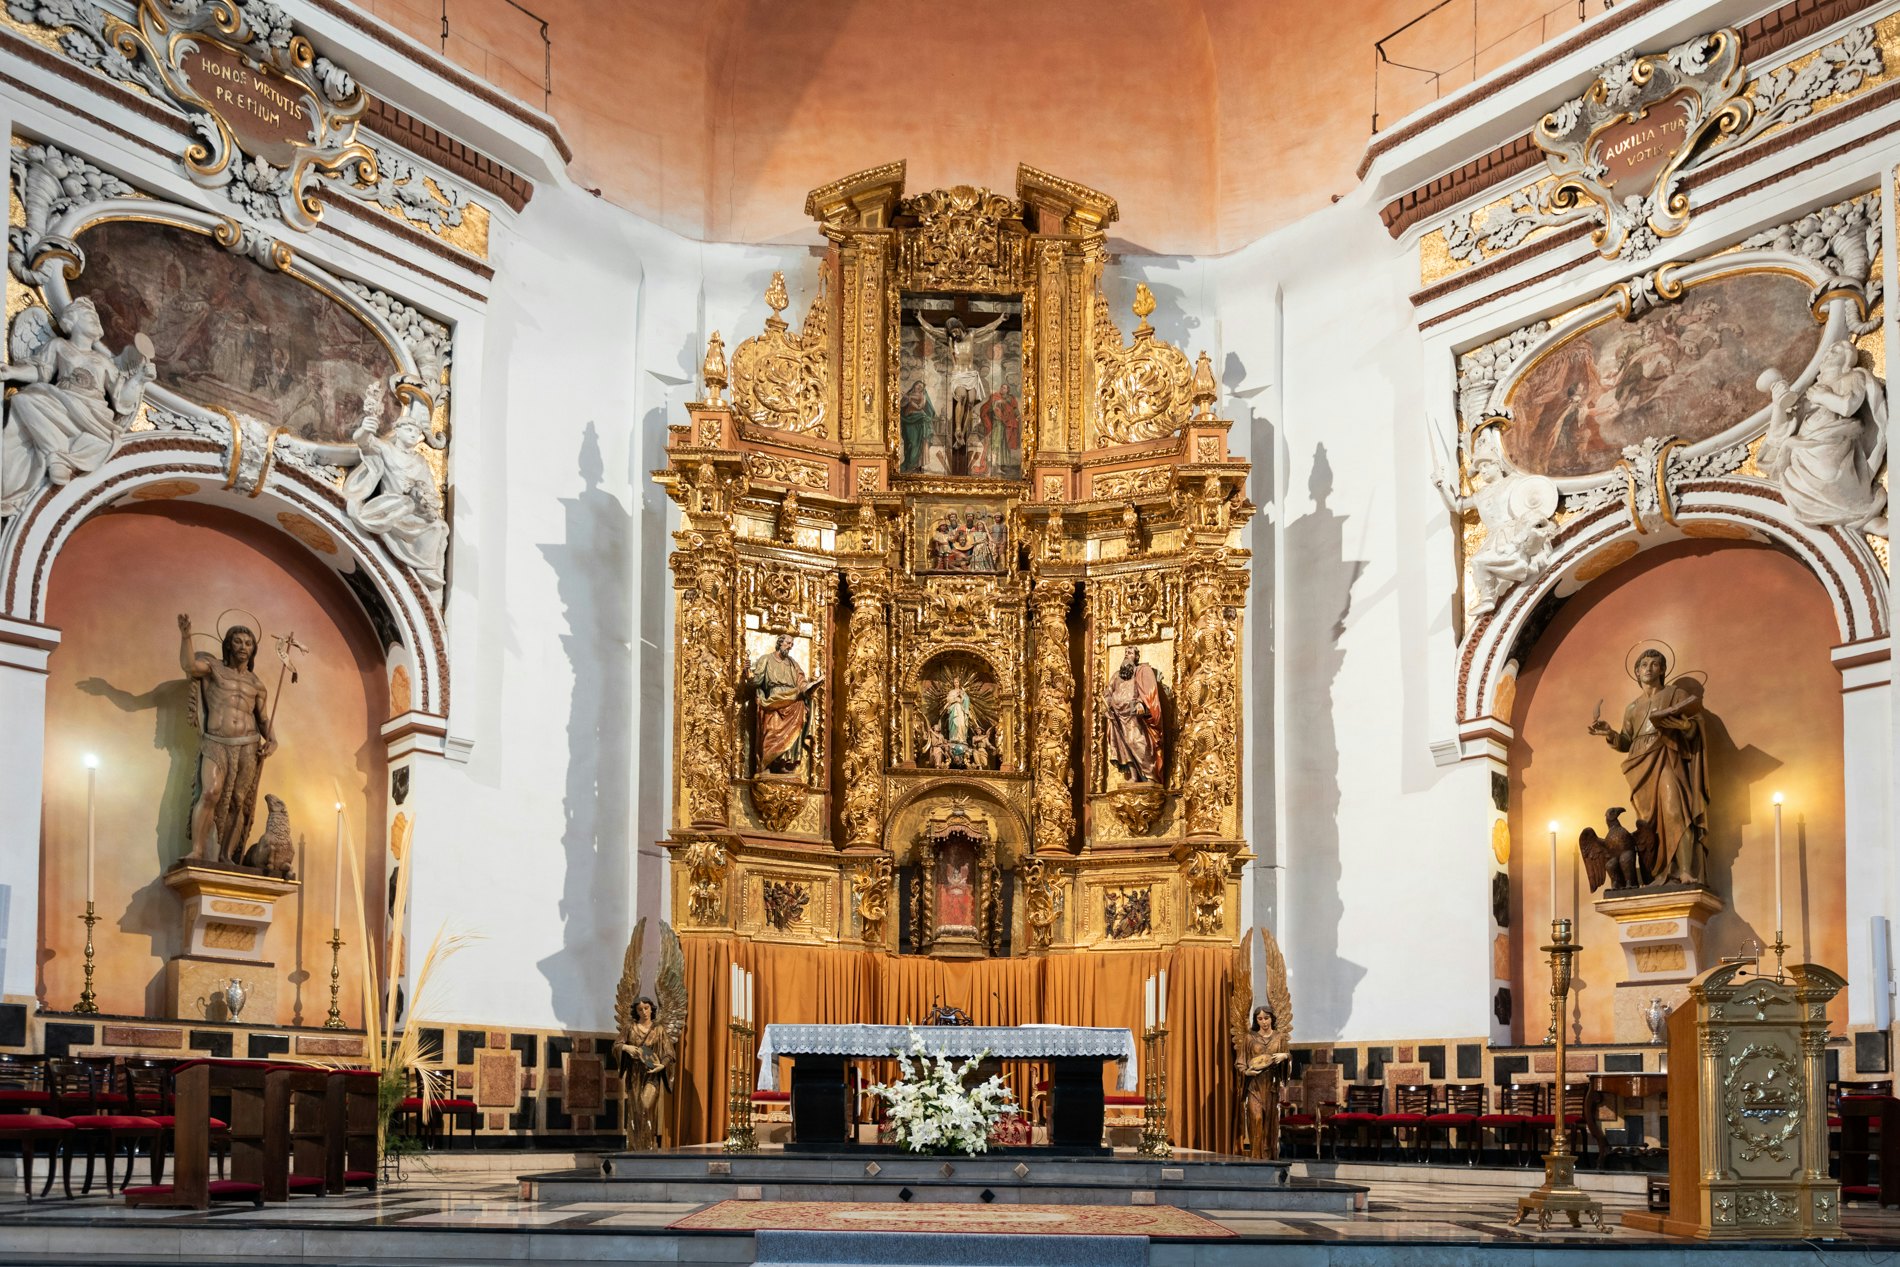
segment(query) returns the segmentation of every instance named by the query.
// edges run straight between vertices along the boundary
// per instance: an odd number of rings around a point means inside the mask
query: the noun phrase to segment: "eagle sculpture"
[[[1622,825],[1619,817],[1627,811],[1623,806],[1605,810],[1606,834],[1600,837],[1594,829],[1586,828],[1580,833],[1578,845],[1590,883],[1590,891],[1595,892],[1607,882],[1611,890],[1633,888],[1645,884],[1655,872],[1659,861],[1660,842],[1653,823],[1639,820],[1634,833]]]

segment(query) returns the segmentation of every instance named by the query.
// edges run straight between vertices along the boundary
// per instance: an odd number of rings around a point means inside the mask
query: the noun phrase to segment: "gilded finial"
[[[1203,350],[1199,355],[1190,384],[1190,401],[1194,409],[1193,418],[1197,420],[1210,420],[1214,418],[1214,407],[1218,394],[1212,368],[1211,357]]]
[[[789,303],[789,297],[782,271],[775,271],[765,294],[766,301],[774,313],[767,321],[768,328],[783,329],[785,324],[780,315]]]
[[[722,394],[728,383],[728,373],[722,338],[717,331],[713,331],[708,338],[705,356],[701,367],[705,388],[705,397],[701,404],[716,407],[723,405]]]
[[[1138,337],[1144,334],[1152,334],[1153,328],[1146,319],[1155,310],[1156,302],[1151,290],[1146,283],[1138,283],[1136,294],[1132,307],[1134,314],[1141,320],[1135,332]]]

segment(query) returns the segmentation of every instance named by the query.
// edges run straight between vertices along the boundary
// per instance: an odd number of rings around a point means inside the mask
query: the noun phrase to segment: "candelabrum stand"
[[[325,1029],[345,1029],[339,1008],[340,969],[339,964],[340,948],[342,943],[340,936],[340,928],[333,926],[333,935],[329,942],[332,952],[332,964],[330,970],[330,1004],[327,1018],[324,1024]]]
[[[84,952],[84,987],[79,1000],[72,1011],[78,1014],[97,1014],[98,1010],[94,989],[95,955],[93,929],[98,920],[93,900],[88,900],[85,913],[81,918],[87,928]]]
[[[1143,1157],[1172,1158],[1172,1148],[1169,1140],[1166,1072],[1165,1067],[1167,1030],[1160,1025],[1145,1030],[1143,1066],[1144,1106],[1142,1135],[1138,1151]]]
[[[1587,1214],[1599,1229],[1607,1231],[1602,1222],[1602,1207],[1575,1186],[1575,1157],[1570,1148],[1569,1127],[1565,1110],[1566,1058],[1565,1026],[1561,1022],[1571,984],[1573,960],[1582,947],[1573,941],[1572,922],[1568,919],[1552,919],[1551,944],[1542,948],[1550,957],[1552,976],[1551,991],[1554,1017],[1560,1018],[1554,1028],[1555,1058],[1551,1150],[1546,1156],[1546,1176],[1543,1186],[1520,1198],[1513,1227],[1535,1211],[1539,1230],[1547,1230],[1553,1212],[1566,1214],[1572,1227],[1581,1227],[1581,1217]]]
[[[753,1066],[752,1042],[755,1032],[750,1025],[733,1020],[729,1024],[728,1062],[729,1066],[728,1131],[723,1147],[725,1152],[731,1153],[756,1151],[757,1147],[752,1118],[750,1072]]]

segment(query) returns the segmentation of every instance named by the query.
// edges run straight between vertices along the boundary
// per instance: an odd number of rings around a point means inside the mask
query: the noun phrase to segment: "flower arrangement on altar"
[[[987,1051],[956,1065],[944,1053],[930,1054],[921,1035],[911,1029],[911,1054],[898,1056],[901,1078],[896,1083],[872,1085],[867,1091],[885,1104],[890,1141],[913,1152],[987,1153],[994,1129],[1001,1120],[1019,1112],[1011,1091],[997,1075],[971,1087],[965,1082],[987,1055]]]

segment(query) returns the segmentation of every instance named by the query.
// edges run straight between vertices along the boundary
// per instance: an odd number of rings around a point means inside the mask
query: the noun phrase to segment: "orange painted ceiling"
[[[907,160],[909,191],[967,182],[1013,193],[1015,166],[1024,161],[1117,197],[1123,216],[1113,233],[1128,249],[1206,255],[1236,249],[1349,189],[1370,132],[1374,95],[1374,42],[1429,9],[1433,0],[521,0],[549,24],[552,92],[546,103],[575,148],[574,178],[635,213],[694,239],[732,243],[810,240],[804,193],[837,177],[894,159]],[[543,106],[543,49],[537,25],[503,0],[448,0],[446,40],[441,0],[359,0],[373,14],[533,106]],[[1575,0],[1455,0],[1388,47],[1395,60],[1446,71],[1449,88],[1576,24]],[[1379,77],[1383,122],[1432,98],[1430,77],[1390,68]]]

